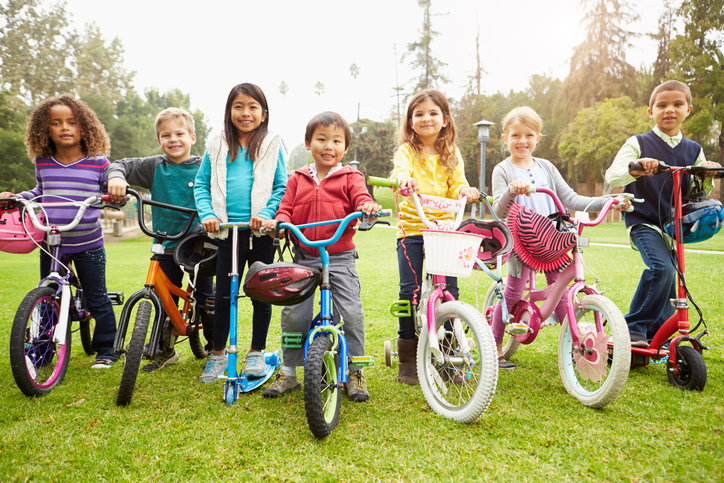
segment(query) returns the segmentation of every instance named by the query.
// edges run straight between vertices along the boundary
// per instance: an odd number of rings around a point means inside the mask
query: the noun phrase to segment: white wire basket
[[[435,230],[428,230],[421,230],[423,237],[427,272],[431,274],[467,278],[471,275],[479,249],[484,237],[477,234],[453,231]]]

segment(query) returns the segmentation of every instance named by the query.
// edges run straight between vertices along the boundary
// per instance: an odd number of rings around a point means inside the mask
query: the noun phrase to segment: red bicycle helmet
[[[210,238],[204,233],[199,232],[190,235],[182,239],[177,245],[173,254],[174,262],[183,267],[185,271],[193,274],[197,264],[199,265],[198,276],[203,277],[213,277],[216,273],[216,260],[218,248],[218,241]]]
[[[480,235],[484,237],[483,241],[478,252],[477,258],[489,268],[494,270],[497,266],[497,259],[498,255],[502,255],[502,264],[506,263],[510,256],[513,248],[513,239],[509,229],[505,224],[499,221],[489,221],[474,219],[469,219],[462,222],[457,231],[472,233]],[[474,269],[480,269],[476,263]]]
[[[247,296],[274,305],[294,305],[299,303],[311,296],[321,281],[321,272],[316,269],[293,263],[285,262],[280,262],[272,264],[267,264],[257,261],[250,266],[244,280],[243,289]]]
[[[17,254],[24,254],[31,253],[37,246],[36,242],[38,243],[42,242],[45,232],[36,228],[30,219],[30,216],[26,213],[24,217],[24,223],[21,219],[19,207],[9,209],[2,209],[2,215],[0,218],[0,251]],[[44,223],[45,219],[44,215],[38,214],[38,220]]]

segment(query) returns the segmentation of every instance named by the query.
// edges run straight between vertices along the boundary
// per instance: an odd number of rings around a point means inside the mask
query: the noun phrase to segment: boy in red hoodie
[[[375,203],[366,188],[363,174],[349,166],[342,167],[341,161],[349,146],[351,138],[349,124],[339,115],[332,112],[323,112],[314,117],[306,126],[305,145],[312,155],[314,163],[297,170],[289,180],[275,220],[266,220],[263,225],[266,230],[274,230],[277,221],[298,225],[343,218],[358,209],[370,215],[380,210],[381,206]],[[359,277],[355,267],[357,253],[352,239],[355,232],[352,228],[356,223],[350,223],[338,241],[327,248],[330,262],[329,273],[334,309],[343,317],[349,355],[353,357],[364,355],[364,324]],[[303,365],[303,349],[283,348],[283,368],[273,384],[262,392],[263,397],[277,397],[302,388],[296,377],[296,368]],[[281,316],[282,333],[299,332],[306,339],[313,316],[314,296],[299,304],[283,308]],[[349,381],[346,385],[347,396],[354,401],[367,401],[369,396],[362,370],[356,367],[350,368]],[[299,245],[294,250],[294,263],[321,269],[322,265],[318,249]],[[327,225],[303,229],[303,235],[312,241],[331,238],[338,226]]]

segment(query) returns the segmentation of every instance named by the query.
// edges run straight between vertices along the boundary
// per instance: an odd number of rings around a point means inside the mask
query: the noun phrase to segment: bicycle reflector
[[[0,218],[0,251],[17,254],[24,254],[31,253],[37,246],[36,242],[41,243],[44,237],[44,232],[36,228],[31,221],[30,216],[26,213],[24,217],[24,225],[21,219],[19,207],[6,210],[2,209],[2,215]],[[44,215],[40,214],[36,216],[40,222],[44,224],[45,220]]]
[[[321,272],[316,269],[293,263],[285,262],[280,262],[272,264],[267,264],[257,261],[250,266],[244,280],[243,289],[246,295],[260,301],[275,305],[294,305],[299,303],[311,296],[321,281]]]
[[[480,246],[477,257],[480,261],[486,264],[488,268],[493,269],[497,267],[497,259],[498,255],[502,255],[502,264],[505,264],[509,258],[513,248],[513,239],[509,229],[504,223],[497,221],[488,221],[473,219],[469,219],[462,222],[458,229],[458,231],[482,235],[484,238]],[[476,263],[474,268],[479,269]]]
[[[695,243],[707,240],[717,234],[724,225],[724,207],[720,201],[716,199],[709,199],[709,200],[687,203],[682,206],[682,221],[683,243]],[[664,230],[670,236],[675,238],[675,225],[673,221],[665,225]]]
[[[198,276],[203,277],[213,277],[216,273],[216,260],[218,248],[218,241],[210,238],[204,233],[195,233],[182,239],[177,245],[173,254],[175,264],[182,266],[185,271],[193,274],[197,264],[199,265]]]

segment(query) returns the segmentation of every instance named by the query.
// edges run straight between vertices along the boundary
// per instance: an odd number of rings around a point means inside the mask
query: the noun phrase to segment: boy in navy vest
[[[683,137],[680,130],[682,124],[692,110],[692,97],[689,87],[680,81],[667,81],[657,86],[651,94],[648,113],[656,124],[651,132],[630,137],[620,150],[605,176],[606,181],[615,187],[625,186],[624,191],[644,199],[644,203],[636,204],[633,212],[623,214],[633,249],[639,251],[646,266],[625,318],[629,329],[632,346],[648,348],[650,340],[667,319],[673,315],[674,309],[669,301],[676,296],[676,271],[669,253],[670,240],[663,232],[663,227],[668,221],[671,208],[671,193],[673,189],[673,180],[666,175],[654,176],[659,160],[671,166],[686,166],[697,165],[720,167],[718,163],[706,161],[702,148],[696,143]],[[682,180],[683,195],[689,193],[691,180],[689,175],[683,175]],[[628,172],[628,163],[637,160],[643,167],[643,171]],[[708,193],[713,189],[713,180],[708,179],[703,186]]]

